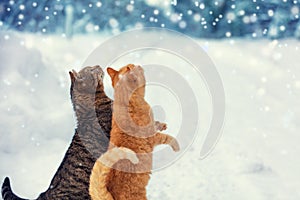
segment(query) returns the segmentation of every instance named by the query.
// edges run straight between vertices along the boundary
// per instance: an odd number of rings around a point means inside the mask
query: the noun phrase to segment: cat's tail
[[[126,159],[130,160],[133,164],[138,164],[139,160],[135,152],[127,148],[123,147],[116,147],[109,150],[105,153],[98,159],[94,165],[90,178],[89,193],[92,199],[93,200],[114,200],[114,199],[108,190],[106,186],[107,184],[106,178],[109,173],[112,166],[117,162],[122,159]]]
[[[13,193],[10,185],[10,181],[8,177],[6,177],[2,186],[2,190],[1,191],[3,200],[27,200],[25,199],[20,198]]]

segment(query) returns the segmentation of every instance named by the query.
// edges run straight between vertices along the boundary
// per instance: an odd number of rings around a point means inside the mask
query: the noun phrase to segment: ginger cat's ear
[[[112,80],[113,80],[113,79],[118,72],[119,71],[117,71],[112,68],[108,67],[107,70],[108,73]]]

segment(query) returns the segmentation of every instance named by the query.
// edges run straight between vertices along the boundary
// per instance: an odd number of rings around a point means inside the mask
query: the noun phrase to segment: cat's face
[[[144,88],[146,83],[145,80],[144,71],[142,67],[138,65],[137,65],[130,64],[123,67],[118,71],[111,68],[107,68],[107,71],[111,78],[112,82],[112,86],[115,88],[120,85],[125,86],[126,86],[126,88],[133,91],[139,88]]]
[[[95,93],[98,87],[102,87],[103,83],[103,79],[104,73],[100,66],[96,65],[98,66],[90,67],[86,67],[79,71],[78,73],[74,70],[71,71],[73,72],[69,72],[70,75],[73,92],[75,92],[75,91],[83,94],[86,93]]]

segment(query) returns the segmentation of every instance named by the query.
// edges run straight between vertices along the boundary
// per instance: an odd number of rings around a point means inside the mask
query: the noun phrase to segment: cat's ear
[[[74,83],[78,77],[78,76],[77,72],[73,69],[71,73],[71,71],[69,71],[70,78],[72,83]]]
[[[108,73],[111,78],[112,80],[118,72],[119,71],[117,71],[112,68],[108,67],[107,70]]]

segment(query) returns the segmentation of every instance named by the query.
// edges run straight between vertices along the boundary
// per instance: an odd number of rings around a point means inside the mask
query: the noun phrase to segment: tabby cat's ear
[[[78,77],[78,75],[76,71],[74,70],[71,71],[73,72],[69,71],[70,78],[72,83],[76,82],[75,81]]]
[[[107,70],[108,73],[111,78],[112,80],[118,72],[119,71],[117,71],[112,68],[108,67]]]

